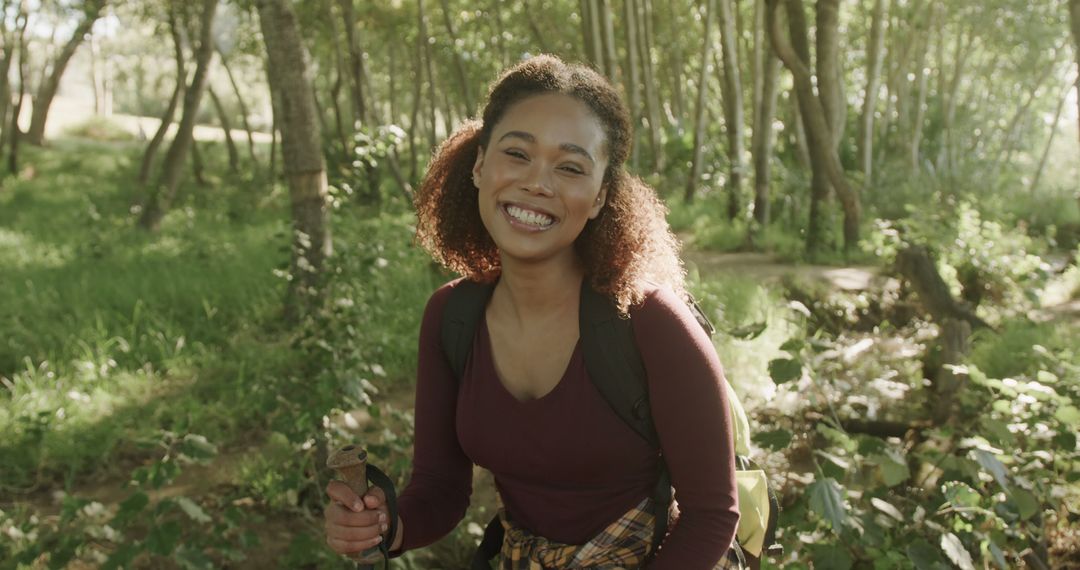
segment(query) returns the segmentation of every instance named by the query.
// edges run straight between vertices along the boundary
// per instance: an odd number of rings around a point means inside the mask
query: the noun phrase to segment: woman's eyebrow
[[[590,153],[580,146],[572,143],[562,143],[559,148],[564,151],[580,155],[587,159],[595,165],[595,160]],[[508,138],[517,138],[532,143],[536,143],[536,137],[530,133],[522,131],[509,131],[501,136],[498,141],[499,143]]]

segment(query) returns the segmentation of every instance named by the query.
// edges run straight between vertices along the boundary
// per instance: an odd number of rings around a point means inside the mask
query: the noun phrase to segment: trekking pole
[[[326,466],[335,470],[343,482],[359,497],[363,497],[368,491],[367,456],[366,451],[354,445],[347,445],[339,449],[329,456]],[[375,570],[375,563],[385,561],[385,553],[378,547],[372,547],[362,552],[349,554],[349,558],[358,563],[359,570]]]

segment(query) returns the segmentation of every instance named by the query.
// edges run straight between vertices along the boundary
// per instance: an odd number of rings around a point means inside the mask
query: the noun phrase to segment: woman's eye
[[[574,165],[565,165],[559,168],[563,170],[570,173],[579,175],[583,175],[586,173],[582,169]]]
[[[527,156],[523,152],[513,149],[509,149],[504,151],[505,154],[512,157],[522,159],[527,159]]]

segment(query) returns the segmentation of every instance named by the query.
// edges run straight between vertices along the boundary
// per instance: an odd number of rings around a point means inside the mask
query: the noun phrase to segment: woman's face
[[[588,221],[598,215],[607,196],[602,183],[608,161],[603,127],[584,103],[570,96],[559,94],[545,94],[527,98],[511,106],[493,129],[487,147],[480,149],[473,169],[474,181],[479,190],[480,216],[503,257],[508,256],[525,261],[540,261],[574,254],[572,245]]]

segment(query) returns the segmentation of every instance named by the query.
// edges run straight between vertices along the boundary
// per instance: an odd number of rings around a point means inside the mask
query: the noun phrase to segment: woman
[[[542,55],[511,68],[493,85],[480,123],[467,123],[441,146],[416,197],[419,241],[436,259],[468,280],[495,283],[460,383],[450,368],[439,334],[448,296],[461,280],[448,283],[433,294],[425,311],[420,336],[413,475],[400,498],[396,537],[383,537],[388,526],[382,492],[375,490],[360,500],[337,481],[326,488],[334,502],[326,512],[327,543],[338,553],[358,552],[389,540],[392,553],[422,547],[444,536],[461,520],[469,503],[473,463],[492,471],[504,507],[499,513],[506,531],[500,568],[637,568],[693,570],[728,566],[738,518],[730,420],[721,367],[709,340],[687,308],[678,246],[665,221],[666,210],[651,188],[624,171],[633,132],[625,106],[612,86],[595,71]],[[579,296],[583,282],[608,298],[629,318],[647,375],[652,415],[662,450],[653,448],[621,421],[587,378],[579,338]],[[660,549],[651,549],[651,498],[662,452],[679,504]]]

